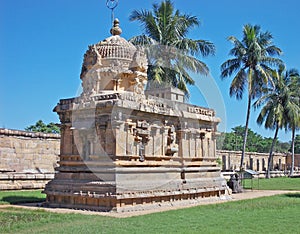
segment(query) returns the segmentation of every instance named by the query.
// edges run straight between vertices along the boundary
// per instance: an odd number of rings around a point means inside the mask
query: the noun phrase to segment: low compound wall
[[[36,133],[17,130],[6,129],[0,128],[0,190],[17,189],[31,189],[44,188],[45,184],[54,177],[54,169],[57,165],[58,158],[60,147],[60,134],[52,134]]]
[[[244,165],[244,169],[249,169],[257,171],[262,173],[266,171],[267,169],[268,160],[269,154],[267,153],[245,152]],[[232,151],[218,150],[217,153],[217,157],[222,160],[222,171],[227,171],[239,169],[242,152],[240,151]],[[286,162],[287,154],[281,153],[274,153],[273,156],[272,168],[271,170],[275,172],[275,171],[279,171],[281,172],[287,170],[287,164]]]
[[[294,157],[294,168],[296,171],[300,171],[300,154],[295,154]],[[287,168],[290,169],[292,164],[292,156],[290,152],[287,156],[286,160]]]

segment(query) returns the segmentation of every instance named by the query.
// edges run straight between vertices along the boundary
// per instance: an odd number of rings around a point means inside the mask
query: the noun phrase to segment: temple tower
[[[217,199],[224,195],[226,190],[226,183],[220,174],[220,168],[216,161],[216,137],[217,125],[221,120],[215,116],[214,110],[192,105],[182,102],[183,94],[171,88],[170,95],[178,98],[163,98],[162,95],[152,96],[154,92],[148,91],[145,96],[144,88],[147,81],[147,58],[142,48],[137,47],[120,36],[122,31],[119,26],[119,22],[116,18],[111,31],[112,36],[96,44],[90,46],[85,54],[80,77],[82,81],[82,94],[78,97],[67,99],[62,99],[53,110],[59,114],[61,125],[61,148],[59,165],[54,179],[48,183],[45,189],[47,196],[47,204],[52,207],[65,207],[106,211],[129,211],[145,209],[152,209],[158,206],[195,203],[206,197],[212,197]]]

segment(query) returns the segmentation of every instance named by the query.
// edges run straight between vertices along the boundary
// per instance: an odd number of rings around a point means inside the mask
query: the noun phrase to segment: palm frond
[[[230,59],[224,62],[221,66],[221,78],[224,79],[226,77],[230,76],[234,73],[241,69],[241,60],[238,58],[233,58],[235,59]]]
[[[173,45],[177,48],[186,52],[192,55],[193,56],[197,56],[201,55],[205,57],[206,56],[211,55],[215,55],[216,48],[215,48],[214,44],[208,41],[204,40],[193,40],[188,38],[184,38],[174,42]]]
[[[145,10],[137,11],[139,10],[134,10],[129,17],[129,20],[132,21],[139,21],[148,35],[152,38],[157,41],[161,41],[160,40],[161,31],[156,22],[155,18],[152,13],[153,12]]]
[[[187,73],[191,71],[202,74],[208,74],[209,70],[205,63],[193,57],[194,56],[203,56],[214,55],[215,51],[215,47],[214,44],[206,40],[194,40],[186,37],[191,29],[200,25],[200,23],[197,17],[187,14],[181,14],[179,10],[175,10],[173,3],[169,0],[165,0],[158,4],[153,4],[152,10],[149,11],[145,10],[136,10],[132,12],[129,18],[132,21],[139,21],[146,34],[134,37],[130,40],[133,44],[146,46],[145,50],[147,54],[149,67],[148,74],[148,79],[150,80],[165,81],[180,88],[188,95],[187,84],[194,84],[192,77]]]
[[[243,95],[247,82],[247,76],[244,70],[240,70],[233,79],[231,83],[229,92],[230,96],[236,96],[237,99],[242,99]]]
[[[185,82],[186,83],[190,85],[194,85],[195,81],[194,80],[185,69],[185,67],[182,67],[180,64],[176,63],[173,68],[174,68],[174,69],[177,73],[178,77],[179,75],[181,80],[182,78]]]
[[[283,51],[282,53],[282,50],[274,45],[272,45],[268,47],[263,50],[266,51],[266,55],[273,56],[277,56],[282,55]]]
[[[135,36],[128,40],[135,45],[139,45],[143,46],[150,45],[154,45],[158,43],[153,39],[152,38],[147,36],[143,34],[144,35]]]
[[[176,64],[181,64],[181,67],[190,71],[193,72],[204,75],[208,75],[209,71],[209,69],[206,64],[199,60],[191,56],[186,55],[179,53],[177,53],[175,58]]]

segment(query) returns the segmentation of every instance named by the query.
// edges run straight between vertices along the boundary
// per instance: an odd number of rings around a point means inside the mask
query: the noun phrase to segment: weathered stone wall
[[[294,168],[297,172],[298,171],[300,170],[300,154],[295,154],[294,159]],[[289,170],[291,168],[292,162],[292,155],[289,153],[286,158],[287,169]]]
[[[244,160],[244,168],[247,169],[251,169],[259,172],[263,172],[266,171],[267,167],[269,154],[267,153],[246,152]],[[222,171],[239,169],[240,165],[240,161],[242,153],[241,151],[232,151],[218,150],[217,153],[218,158],[220,158],[222,162]],[[273,165],[272,170],[275,171],[283,171],[287,169],[286,154],[282,153],[274,153],[273,160]]]
[[[57,165],[58,158],[60,147],[60,134],[51,134],[37,133],[15,130],[6,129],[0,128],[0,189],[20,189],[43,188],[48,181],[54,177],[54,169]]]

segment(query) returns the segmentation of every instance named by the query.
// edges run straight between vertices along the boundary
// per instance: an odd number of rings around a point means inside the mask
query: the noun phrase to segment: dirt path
[[[293,191],[275,190],[256,190],[250,191],[252,190],[246,190],[245,192],[236,194],[232,194],[232,200],[240,200],[251,199],[261,197],[277,195],[281,194],[294,193],[299,193],[300,191]]]
[[[36,203],[25,204],[19,205],[0,205],[0,212],[1,208],[12,207],[24,208],[29,209],[42,209],[50,212],[63,213],[76,213],[88,215],[100,215],[114,217],[119,218],[123,218],[142,215],[170,210],[180,209],[194,206],[211,204],[228,202],[231,201],[236,201],[240,200],[251,199],[260,197],[271,196],[280,194],[295,193],[300,193],[300,191],[283,191],[275,190],[277,191],[271,190],[247,190],[242,193],[230,195],[230,198],[226,199],[221,199],[217,200],[213,199],[201,200],[196,204],[184,205],[161,207],[154,210],[147,210],[131,212],[118,213],[110,212],[99,212],[83,210],[77,210],[61,208],[48,208],[40,207],[40,204]]]

